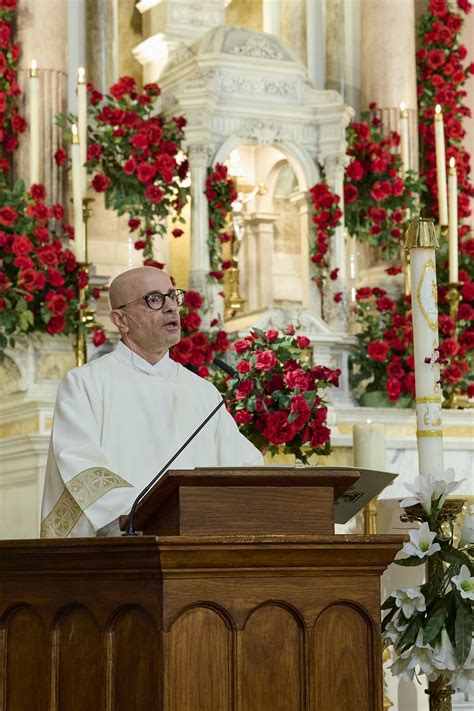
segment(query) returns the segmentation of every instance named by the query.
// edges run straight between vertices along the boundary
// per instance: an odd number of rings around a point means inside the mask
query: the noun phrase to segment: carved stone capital
[[[205,167],[209,166],[213,153],[213,149],[211,145],[207,143],[201,143],[197,144],[192,144],[188,146],[188,155],[190,167],[196,166]]]

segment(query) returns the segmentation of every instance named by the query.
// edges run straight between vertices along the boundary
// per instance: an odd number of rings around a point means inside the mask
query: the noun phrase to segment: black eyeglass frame
[[[157,311],[163,309],[166,302],[166,297],[167,297],[176,302],[178,306],[181,306],[184,302],[185,291],[181,289],[171,289],[166,293],[164,294],[158,291],[152,291],[141,297],[132,301],[117,307],[117,309],[122,309],[126,307],[143,299],[150,310]],[[159,296],[163,299],[160,307],[156,308],[150,305],[148,299],[152,296]]]

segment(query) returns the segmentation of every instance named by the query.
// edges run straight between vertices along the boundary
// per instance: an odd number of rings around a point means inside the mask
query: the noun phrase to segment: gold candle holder
[[[448,284],[448,290],[446,296],[449,305],[451,318],[455,321],[456,327],[455,335],[457,336],[458,329],[457,320],[458,311],[459,305],[462,299],[460,292],[461,282],[453,282]]]
[[[83,309],[81,305],[85,303],[86,295],[86,287],[78,287],[78,299],[79,303],[78,308],[78,320],[76,330],[76,340],[75,349],[77,366],[87,363],[87,330],[94,320],[93,313],[89,308]],[[83,198],[82,205],[84,229],[85,249],[85,261],[78,266],[89,275],[88,250],[88,221],[92,213],[91,204],[95,200],[92,198]]]
[[[243,310],[246,302],[240,295],[240,270],[234,266],[225,271],[225,288],[226,294],[224,302],[224,313],[226,319],[230,319]]]

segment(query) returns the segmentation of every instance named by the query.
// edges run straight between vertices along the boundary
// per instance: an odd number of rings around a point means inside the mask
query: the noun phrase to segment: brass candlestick
[[[446,297],[449,304],[451,318],[454,320],[456,328],[455,335],[457,336],[458,329],[457,320],[458,311],[459,305],[462,299],[460,292],[461,282],[453,282],[448,284],[448,291]]]
[[[93,314],[89,309],[82,308],[86,298],[86,287],[78,287],[78,320],[76,330],[76,342],[75,346],[76,358],[76,365],[79,366],[87,363],[87,329],[93,320]],[[92,198],[83,198],[82,203],[84,238],[84,263],[79,263],[79,267],[89,275],[88,251],[88,222],[92,212],[90,206],[94,199]]]
[[[227,319],[231,318],[243,310],[246,302],[240,295],[240,270],[235,265],[225,271],[225,287],[227,292],[224,305],[225,317]]]

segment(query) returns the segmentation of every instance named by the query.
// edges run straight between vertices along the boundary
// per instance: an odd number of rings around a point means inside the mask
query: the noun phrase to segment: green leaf
[[[426,563],[426,558],[420,558],[417,556],[410,556],[408,558],[400,559],[394,561],[395,564],[406,567],[412,567],[420,565]]]
[[[402,635],[397,646],[398,649],[408,648],[413,644],[416,638],[422,622],[423,616],[419,613],[414,613],[410,620],[408,626]]]
[[[449,564],[462,565],[464,564],[470,567],[470,561],[468,556],[464,553],[456,549],[452,548],[449,550],[441,550],[438,554],[439,558],[445,562]]]
[[[458,605],[455,623],[455,646],[454,650],[456,658],[460,665],[463,665],[469,654],[472,643],[473,623],[473,617],[470,604],[461,599],[461,603]]]
[[[396,604],[395,599],[393,596],[389,596],[383,603],[381,607],[382,610],[388,609],[396,607]]]
[[[288,417],[288,423],[291,423],[298,419],[299,415],[299,413],[297,412],[291,412]]]
[[[437,637],[445,623],[446,612],[444,602],[445,601],[441,600],[433,606],[433,610],[428,614],[428,618],[424,626],[423,640],[425,644],[429,644]]]

